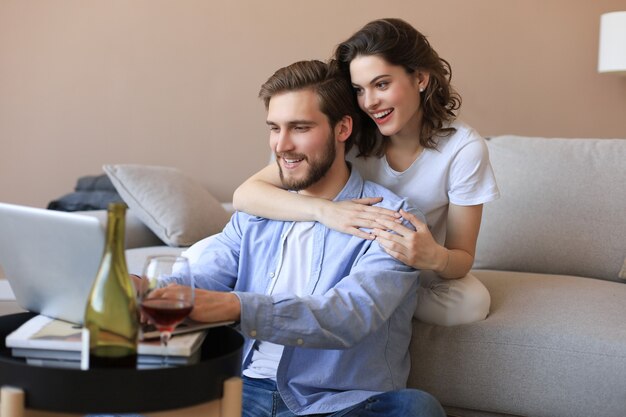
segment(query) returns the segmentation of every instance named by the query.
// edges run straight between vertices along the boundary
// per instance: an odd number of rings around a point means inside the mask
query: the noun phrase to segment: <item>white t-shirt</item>
[[[308,282],[311,266],[313,247],[313,232],[314,222],[294,222],[283,238],[282,251],[280,262],[275,275],[268,289],[268,294],[288,293],[301,296],[306,294],[305,289]],[[258,341],[255,345],[251,361],[247,368],[243,371],[243,375],[253,378],[267,378],[276,379],[277,368],[283,352],[283,346],[269,342]]]
[[[358,149],[354,146],[346,157],[359,171],[364,178],[384,186],[400,196],[407,198],[411,204],[423,212],[435,240],[442,245],[445,241],[447,216],[449,203],[465,206],[483,204],[499,198],[499,192],[490,162],[485,141],[474,129],[459,121],[455,121],[450,126],[457,129],[455,133],[445,138],[438,139],[437,149],[424,149],[418,157],[408,169],[402,172],[395,171],[389,166],[386,157],[379,158],[374,156],[366,158],[357,158]]]

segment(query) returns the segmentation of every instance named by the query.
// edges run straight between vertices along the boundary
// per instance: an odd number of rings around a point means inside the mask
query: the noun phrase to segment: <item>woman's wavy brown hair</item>
[[[352,60],[359,56],[380,56],[390,64],[404,67],[409,74],[419,71],[424,71],[430,74],[428,86],[421,94],[421,106],[423,110],[423,118],[419,141],[423,147],[432,149],[437,147],[437,138],[446,137],[457,130],[446,126],[456,118],[456,112],[461,106],[461,96],[450,86],[451,74],[450,64],[439,56],[431,46],[426,37],[409,24],[401,19],[390,18],[373,21],[367,24],[348,39],[337,46],[334,56],[345,76],[350,79],[349,67]],[[360,110],[361,132],[355,139],[359,152],[359,156],[384,155],[386,143],[388,142],[368,115]]]

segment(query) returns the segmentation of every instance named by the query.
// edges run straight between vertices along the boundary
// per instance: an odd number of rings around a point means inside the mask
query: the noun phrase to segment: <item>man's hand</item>
[[[129,274],[129,277],[134,287],[137,294],[138,295],[140,294],[142,286],[142,278],[139,276],[135,274]]]
[[[241,308],[239,298],[233,293],[196,289],[194,295],[194,307],[189,317],[194,320],[209,323],[228,321],[240,321]],[[178,291],[179,284],[171,284],[165,287],[159,288],[151,292],[151,297],[160,298],[171,298],[175,299],[177,297],[167,294],[171,292],[175,295]]]
[[[196,289],[195,296],[194,307],[190,315],[193,320],[212,323],[226,321],[240,321],[241,307],[239,299],[235,294],[231,293]]]

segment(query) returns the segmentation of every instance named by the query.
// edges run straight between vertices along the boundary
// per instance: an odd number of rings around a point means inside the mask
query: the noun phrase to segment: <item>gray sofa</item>
[[[502,195],[500,200],[486,205],[479,239],[474,273],[489,289],[492,300],[490,313],[486,320],[474,324],[449,327],[434,326],[415,321],[411,348],[412,364],[408,385],[433,393],[453,416],[612,417],[626,416],[626,278],[625,261],[626,253],[626,140],[558,139],[500,136],[489,140],[490,155]],[[145,207],[136,207],[127,200],[130,187],[125,186],[122,193],[130,207],[127,223],[127,256],[130,272],[139,272],[146,255],[163,252],[178,253],[184,249],[164,246],[144,224],[156,231],[154,213],[147,217]],[[160,229],[157,233],[164,241],[173,235],[162,221],[158,222]],[[0,313],[16,309],[8,301],[0,302]],[[103,212],[87,213],[98,216],[104,221]]]
[[[411,351],[413,362],[409,384],[433,393],[444,404],[451,415],[465,416],[608,417],[626,416],[626,254],[626,140],[550,139],[506,136],[492,138],[488,143],[490,156],[502,195],[501,199],[485,206],[473,273],[489,288],[492,302],[487,320],[468,325],[442,327],[415,322]]]

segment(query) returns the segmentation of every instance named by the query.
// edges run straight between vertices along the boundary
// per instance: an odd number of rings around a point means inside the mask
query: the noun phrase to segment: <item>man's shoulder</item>
[[[372,197],[379,196],[383,197],[383,201],[381,205],[385,208],[387,204],[401,204],[404,198],[399,196],[389,189],[377,183],[368,180],[364,180],[363,185],[363,193],[362,197]]]
[[[268,224],[277,223],[281,221],[272,220],[262,217],[254,215],[241,211],[235,211],[232,216],[227,226],[235,227],[235,228],[243,230],[252,225],[259,224]]]
[[[402,209],[415,215],[419,218],[426,219],[423,213],[409,202],[407,198],[399,196],[387,188],[381,185],[371,181],[364,181],[363,192],[362,197],[381,197],[384,199],[379,203],[374,205],[396,211]]]

